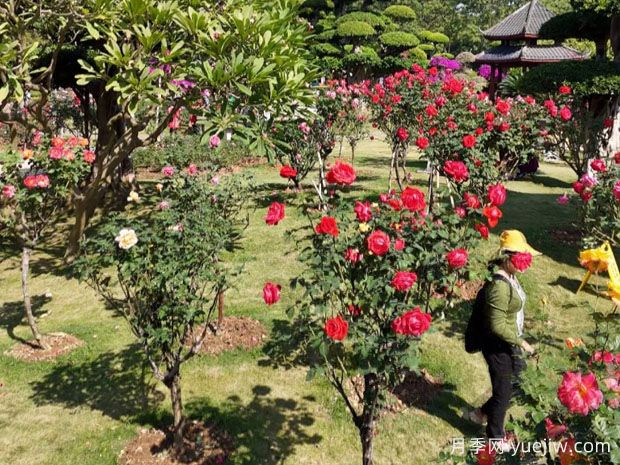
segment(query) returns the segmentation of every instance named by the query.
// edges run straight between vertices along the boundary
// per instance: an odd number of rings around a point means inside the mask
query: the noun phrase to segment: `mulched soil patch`
[[[43,342],[49,346],[47,350],[40,349],[34,340],[18,344],[14,346],[6,354],[23,361],[34,362],[50,360],[54,359],[71,351],[76,348],[84,345],[84,342],[74,336],[63,333],[50,333],[42,336]]]
[[[385,415],[389,413],[399,413],[411,407],[424,409],[434,397],[442,388],[443,382],[436,379],[423,368],[420,375],[411,372],[406,375],[402,383],[395,387],[387,396],[387,403],[381,415]],[[364,384],[364,380],[361,375],[357,375],[347,382],[346,388],[350,395],[353,405],[358,411],[362,411],[362,403]]]
[[[169,431],[164,431],[153,429],[147,429],[141,430],[139,435],[126,446],[119,456],[119,465],[209,465],[224,464],[233,449],[232,442],[229,436],[213,427],[200,422],[194,421],[186,426],[184,446],[184,451],[181,457],[175,457],[172,451],[172,436]]]
[[[253,319],[245,317],[225,317],[222,323],[217,329],[216,333],[209,329],[199,352],[205,354],[214,355],[218,355],[226,351],[231,351],[240,348],[245,350],[249,350],[262,345],[267,336],[267,332],[264,326],[259,322]],[[202,326],[195,330],[196,335],[201,334]]]
[[[468,281],[463,284],[460,289],[462,299],[466,301],[474,300],[476,298],[478,291],[484,286],[484,281],[480,280],[476,280],[472,281]]]
[[[558,241],[565,244],[570,245],[579,245],[582,237],[582,233],[578,230],[574,229],[567,230],[561,229],[555,229],[550,231],[553,237]]]

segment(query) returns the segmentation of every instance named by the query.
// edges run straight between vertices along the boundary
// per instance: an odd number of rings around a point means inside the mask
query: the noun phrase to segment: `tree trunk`
[[[364,407],[362,415],[360,428],[359,428],[362,447],[362,465],[373,465],[373,443],[375,432],[376,413],[379,390],[379,380],[376,374],[371,373],[364,375]]]
[[[22,276],[22,291],[26,316],[34,338],[41,349],[45,350],[49,348],[43,341],[33,314],[31,300],[28,285],[29,266],[31,253],[31,249],[27,246],[23,246],[22,249],[21,272]]]
[[[614,62],[620,62],[620,16],[617,15],[612,17],[611,21],[610,34],[611,47],[614,55]]]
[[[351,144],[350,142],[351,150],[351,159],[352,163],[354,163],[355,153],[356,144]]]
[[[173,444],[175,453],[180,455],[183,450],[183,437],[185,422],[183,414],[180,379],[180,374],[177,373],[169,384],[168,387],[170,391],[173,413]]]
[[[218,329],[220,328],[223,322],[224,316],[224,292],[220,291],[217,296],[218,300]]]

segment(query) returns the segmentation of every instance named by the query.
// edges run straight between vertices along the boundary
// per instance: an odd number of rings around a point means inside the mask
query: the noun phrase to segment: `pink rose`
[[[603,400],[603,393],[599,390],[597,381],[593,373],[583,375],[580,370],[576,372],[568,372],[564,373],[562,381],[558,389],[557,395],[559,400],[568,410],[571,414],[579,414],[585,416],[591,411],[598,409]]]
[[[217,148],[220,145],[221,141],[220,137],[216,134],[212,136],[211,136],[209,140],[210,148],[213,149]]]
[[[8,184],[2,188],[2,196],[7,199],[11,199],[15,196],[16,190],[15,186]]]
[[[162,168],[162,175],[166,177],[171,177],[174,175],[175,171],[174,167],[170,166],[164,166],[166,167]]]
[[[358,220],[361,222],[367,222],[371,220],[372,216],[371,208],[369,202],[365,202],[355,201],[354,211]]]
[[[270,206],[268,210],[266,217],[265,215],[265,220],[266,224],[271,225],[277,225],[285,216],[285,204],[279,203],[274,201]]]

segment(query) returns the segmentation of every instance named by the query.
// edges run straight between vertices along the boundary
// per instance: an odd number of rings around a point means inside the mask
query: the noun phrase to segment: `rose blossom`
[[[417,276],[415,272],[399,271],[395,273],[395,274],[390,284],[397,290],[403,292],[407,291],[414,285],[417,280]]]
[[[416,139],[416,146],[422,150],[426,149],[429,145],[429,140],[427,137],[421,136]]]
[[[569,203],[570,199],[566,193],[562,194],[564,195],[558,197],[556,200],[557,203],[561,205],[566,205]]]
[[[606,170],[606,166],[605,162],[601,159],[594,159],[590,164],[591,168],[595,171],[600,172],[605,172]]]
[[[168,201],[164,200],[163,199],[160,203],[159,201],[158,208],[161,212],[170,208],[170,205]]]
[[[339,317],[328,319],[326,322],[324,328],[325,334],[331,339],[337,341],[341,341],[347,336],[348,332],[348,324],[341,316],[337,316]]]
[[[612,192],[616,200],[616,201],[620,202],[620,180],[618,180],[615,184],[613,188]]]
[[[616,152],[614,155],[614,160],[615,164],[620,164],[620,152]]]
[[[139,202],[140,198],[139,193],[133,190],[129,193],[129,194],[126,201],[135,203]]]
[[[327,182],[331,184],[348,185],[352,184],[356,178],[355,170],[351,165],[337,161],[331,169],[327,173],[325,178]]]
[[[63,158],[64,150],[62,147],[56,147],[54,146],[49,149],[49,155],[50,159],[57,160],[59,160]]]
[[[567,429],[566,425],[558,424],[554,424],[550,418],[545,418],[545,429],[548,437],[552,440],[562,435]]]
[[[469,173],[467,167],[464,163],[460,161],[449,160],[444,163],[443,169],[445,174],[456,182],[460,183],[468,179]]]
[[[36,176],[36,183],[37,187],[41,188],[45,188],[49,187],[50,183],[49,177],[45,174],[41,174]]]
[[[405,242],[403,239],[399,238],[397,239],[395,239],[394,246],[394,250],[396,251],[400,251],[404,250],[405,246]]]
[[[2,188],[2,196],[7,199],[11,199],[15,196],[16,190],[15,186],[8,184]]]
[[[345,252],[344,257],[346,261],[353,263],[357,263],[362,260],[363,256],[358,249],[354,248],[348,248]]]
[[[175,171],[174,167],[170,166],[164,166],[166,167],[162,168],[162,173],[165,177],[169,177],[173,176]]]
[[[527,252],[520,252],[511,255],[510,260],[513,265],[517,270],[522,272],[531,266],[532,260],[532,255]]]
[[[499,220],[503,215],[502,211],[496,206],[489,207],[483,207],[483,214],[487,219],[489,227],[493,228],[498,225]]]
[[[367,239],[367,246],[370,252],[378,256],[382,256],[388,253],[391,244],[391,240],[389,236],[384,232],[379,230],[375,230],[369,235]]]
[[[478,223],[474,225],[475,230],[479,233],[482,238],[486,240],[489,236],[489,230],[487,226],[481,223]]]
[[[565,106],[561,108],[559,112],[561,118],[565,121],[569,121],[572,117],[572,113],[570,109],[567,107]]]
[[[122,228],[119,232],[115,238],[115,242],[117,242],[119,247],[124,250],[128,250],[137,244],[138,240],[137,236],[134,230],[129,228]]]
[[[355,201],[354,211],[358,220],[361,222],[367,222],[371,220],[372,214],[370,204],[368,201],[363,203],[359,201]]]
[[[590,411],[598,409],[603,400],[603,393],[599,390],[597,381],[593,373],[582,374],[580,370],[576,372],[568,372],[564,373],[562,381],[557,392],[558,398],[563,405],[567,408],[570,413],[586,416]]]
[[[494,185],[489,185],[487,193],[490,204],[498,207],[504,204],[506,200],[506,189],[502,184],[498,183]]]
[[[559,93],[562,94],[570,94],[572,93],[572,89],[568,86],[567,85],[563,85],[559,87]]]
[[[468,134],[463,137],[462,141],[463,147],[468,148],[473,148],[476,144],[476,138],[474,135]]]
[[[280,300],[281,296],[281,287],[279,284],[275,284],[271,282],[267,282],[263,288],[263,299],[266,305],[272,305],[276,303]]]
[[[210,148],[213,149],[217,148],[220,145],[221,141],[220,137],[216,134],[212,136],[211,136],[209,140]]]
[[[193,176],[197,174],[198,172],[198,168],[195,163],[194,165],[192,162],[187,168],[187,173],[191,176]]]
[[[393,320],[391,326],[393,331],[397,334],[418,337],[429,330],[432,319],[430,314],[421,312],[420,307],[416,307]]]
[[[468,259],[468,254],[467,250],[460,248],[451,251],[445,254],[445,258],[448,264],[451,269],[458,269],[462,268],[467,265]]]
[[[279,173],[281,177],[291,179],[295,178],[297,175],[297,170],[288,165],[283,165],[285,166],[282,166]]]
[[[481,207],[481,203],[478,197],[474,194],[469,193],[465,193],[463,197],[468,208],[473,209],[477,209]]]
[[[86,163],[90,164],[94,163],[96,159],[96,155],[94,151],[90,150],[84,150],[82,154],[83,159]]]
[[[408,131],[404,128],[403,127],[399,127],[396,132],[396,137],[402,142],[408,139],[409,135]]]
[[[418,212],[424,210],[426,207],[425,198],[425,194],[417,188],[406,187],[401,194],[401,199],[404,207],[408,210],[414,212]]]
[[[51,146],[54,147],[58,147],[60,148],[64,146],[65,142],[65,141],[62,137],[56,136],[51,139]]]
[[[273,202],[268,209],[267,213],[264,219],[265,219],[266,224],[271,225],[277,225],[285,216],[285,204],[276,202]]]
[[[331,235],[338,238],[339,232],[336,221],[333,217],[327,216],[321,218],[321,220],[315,228],[315,233],[322,234]]]

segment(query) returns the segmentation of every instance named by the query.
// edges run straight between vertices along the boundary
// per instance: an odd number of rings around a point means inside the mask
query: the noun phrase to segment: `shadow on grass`
[[[139,344],[132,344],[121,351],[101,354],[94,359],[78,363],[71,361],[58,364],[40,380],[31,383],[32,391],[31,399],[37,405],[60,404],[67,408],[76,408],[84,406],[99,411],[112,418],[119,419],[137,416],[153,405],[163,400],[163,395],[154,389],[155,383],[141,353]]]
[[[270,386],[257,385],[252,388],[252,399],[247,403],[237,396],[231,396],[222,402],[217,403],[205,398],[188,401],[185,411],[188,418],[214,425],[231,437],[234,449],[231,459],[235,464],[254,465],[280,464],[293,454],[298,446],[320,444],[322,436],[308,432],[307,428],[313,425],[315,421],[307,405],[316,399],[308,397],[297,400],[272,396]],[[162,428],[171,425],[172,418],[169,412],[161,409],[145,415],[138,419],[140,423]]]
[[[452,384],[444,384],[441,391],[426,405],[418,407],[427,412],[428,414],[441,419],[463,434],[464,437],[471,437],[480,432],[480,426],[466,420],[462,416],[463,410],[473,408],[463,398],[456,393],[456,386]]]
[[[527,180],[535,184],[540,185],[549,188],[557,188],[572,189],[571,184],[565,181],[552,177],[545,175],[536,174],[532,176]]]
[[[28,344],[26,340],[16,335],[14,331],[25,319],[24,301],[20,300],[19,301],[7,302],[0,309],[0,328],[6,329],[7,335],[12,339],[21,343]],[[36,295],[31,298],[32,310],[35,318],[43,314],[42,307],[51,300],[43,295]]]

